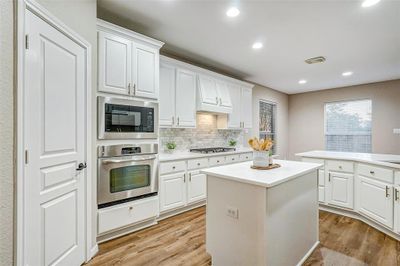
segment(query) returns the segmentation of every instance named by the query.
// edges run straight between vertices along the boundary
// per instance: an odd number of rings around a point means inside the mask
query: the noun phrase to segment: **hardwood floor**
[[[99,252],[87,265],[174,265],[211,265],[211,259],[205,250],[205,206],[161,221],[158,225],[100,244]],[[304,265],[350,266],[367,265],[376,265],[383,266],[400,265],[400,243],[393,239],[358,220],[326,212],[320,210],[320,245],[307,260]]]

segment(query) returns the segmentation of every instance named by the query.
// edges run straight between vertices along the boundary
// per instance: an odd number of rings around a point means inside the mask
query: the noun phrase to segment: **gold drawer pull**
[[[389,186],[386,186],[385,190],[386,194],[387,199],[390,195],[389,194]]]

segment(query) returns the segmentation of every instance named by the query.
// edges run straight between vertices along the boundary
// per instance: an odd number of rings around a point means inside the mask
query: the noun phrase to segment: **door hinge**
[[[28,49],[29,49],[29,36],[27,33],[25,36],[25,48]]]
[[[28,164],[28,150],[25,150],[24,159],[25,160],[25,164]]]

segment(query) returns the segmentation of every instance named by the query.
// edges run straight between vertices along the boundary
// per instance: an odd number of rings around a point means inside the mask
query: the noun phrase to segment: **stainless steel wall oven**
[[[158,184],[157,180],[158,172],[158,144],[140,144],[138,145],[120,145],[100,146],[98,150],[98,203],[99,207],[121,201],[132,200],[136,198],[157,193],[158,189]]]

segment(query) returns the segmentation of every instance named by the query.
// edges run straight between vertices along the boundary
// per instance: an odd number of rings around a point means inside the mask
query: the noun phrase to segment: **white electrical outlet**
[[[393,134],[400,134],[400,128],[394,128],[393,130]]]
[[[235,219],[238,219],[239,217],[238,208],[235,207],[227,206],[226,215]]]

